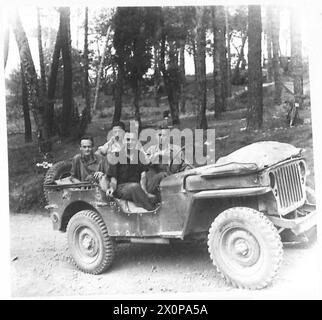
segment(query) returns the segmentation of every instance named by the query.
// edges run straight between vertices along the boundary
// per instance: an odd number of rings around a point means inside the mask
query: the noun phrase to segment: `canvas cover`
[[[289,144],[272,141],[263,141],[254,143],[239,149],[226,156],[219,158],[214,165],[206,166],[201,168],[200,172],[203,177],[220,176],[218,175],[244,174],[258,171],[287,159],[300,156],[302,149],[297,148]]]

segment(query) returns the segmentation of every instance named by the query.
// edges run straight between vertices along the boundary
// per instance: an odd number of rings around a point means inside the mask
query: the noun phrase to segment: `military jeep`
[[[67,184],[65,176],[70,168],[70,162],[59,162],[48,170],[45,180],[45,192],[54,229],[67,233],[69,250],[73,261],[78,268],[86,273],[99,274],[108,269],[112,264],[115,246],[122,242],[170,244],[177,241],[206,239],[210,256],[219,273],[232,285],[240,288],[259,289],[271,284],[281,265],[283,253],[283,247],[280,234],[286,230],[295,235],[301,235],[316,226],[316,213],[312,192],[306,191],[306,178],[308,171],[301,150],[291,145],[272,141],[251,144],[221,158],[214,164],[190,169],[170,175],[162,180],[160,185],[161,205],[151,212],[136,206],[132,202],[106,196],[97,185],[89,183]]]

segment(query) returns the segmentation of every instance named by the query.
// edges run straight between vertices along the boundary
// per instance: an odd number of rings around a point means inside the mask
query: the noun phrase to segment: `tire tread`
[[[237,288],[246,289],[261,289],[270,285],[277,274],[281,265],[283,258],[283,248],[280,236],[273,224],[263,213],[251,208],[243,207],[235,207],[226,210],[219,215],[214,221],[209,229],[208,240],[208,250],[211,259],[217,271],[225,280],[229,284]],[[267,242],[273,254],[274,267],[270,275],[255,285],[248,285],[232,279],[216,264],[214,253],[216,249],[213,245],[213,237],[220,224],[225,220],[234,218],[237,219],[245,219],[246,215],[249,222],[250,220],[255,225],[257,225],[263,235],[267,240]]]
[[[69,234],[69,230],[72,223],[77,217],[82,216],[88,218],[94,222],[99,228],[102,234],[103,244],[105,253],[104,256],[104,260],[100,263],[101,264],[92,271],[85,269],[77,264],[77,262],[71,257],[73,263],[77,268],[85,273],[88,273],[97,275],[102,273],[108,269],[111,265],[114,259],[115,253],[113,240],[109,237],[108,232],[106,225],[101,217],[97,212],[89,210],[83,210],[74,215],[69,222],[67,228],[67,235]]]

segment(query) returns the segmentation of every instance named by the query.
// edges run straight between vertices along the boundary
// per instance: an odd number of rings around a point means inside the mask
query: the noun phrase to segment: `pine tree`
[[[262,127],[263,119],[263,102],[262,79],[261,50],[261,35],[262,31],[261,16],[261,5],[248,5],[248,40],[249,38],[248,47],[248,101],[247,124],[247,129],[258,129]]]

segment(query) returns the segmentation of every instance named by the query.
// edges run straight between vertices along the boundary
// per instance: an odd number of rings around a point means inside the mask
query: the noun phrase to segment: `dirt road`
[[[193,293],[188,298],[208,297],[235,298],[297,297],[308,298],[314,298],[321,293],[320,278],[317,255],[317,243],[309,247],[293,246],[286,246],[284,260],[279,275],[271,287],[256,292],[230,288],[216,273],[208,255],[207,249],[204,244],[177,244],[172,246],[162,245],[124,244],[119,246],[114,264],[110,271],[98,276],[88,275],[78,271],[70,262],[66,245],[66,235],[52,230],[51,221],[44,215],[12,214],[10,218],[11,234],[11,272],[12,293],[13,297],[39,297],[93,295],[136,294],[146,294],[152,298],[157,294],[162,297],[169,298],[178,298],[178,294]]]

